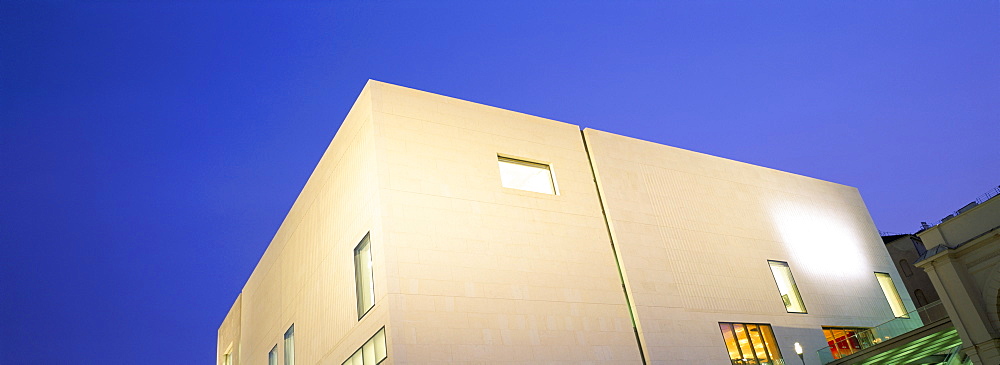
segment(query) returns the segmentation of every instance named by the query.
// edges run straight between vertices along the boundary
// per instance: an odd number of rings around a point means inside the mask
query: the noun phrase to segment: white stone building
[[[219,329],[217,364],[469,364],[473,363],[656,364],[799,364],[793,345],[801,342],[807,364],[819,364],[815,350],[828,345],[833,330],[871,327],[913,309],[909,296],[892,294],[902,283],[856,188],[802,176],[370,80],[365,87]]]

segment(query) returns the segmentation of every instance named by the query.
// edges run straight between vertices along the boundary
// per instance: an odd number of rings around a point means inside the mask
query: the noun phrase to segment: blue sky
[[[996,1],[930,2],[627,1],[623,2],[428,2],[92,1],[3,1],[0,6],[0,235],[5,261],[0,267],[0,352],[5,364],[145,364],[212,363],[217,327],[367,79],[383,81],[858,187],[881,231],[913,232],[921,221],[938,220],[1000,183],[1000,6]]]

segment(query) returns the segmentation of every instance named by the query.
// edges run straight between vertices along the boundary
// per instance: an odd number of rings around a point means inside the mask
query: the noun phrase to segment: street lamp
[[[803,365],[805,365],[802,346],[798,342],[794,342],[794,346],[796,354],[800,357],[800,361],[801,360]]]

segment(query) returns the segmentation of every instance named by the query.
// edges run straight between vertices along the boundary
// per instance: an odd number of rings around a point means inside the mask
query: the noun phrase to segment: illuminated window
[[[792,313],[806,313],[806,309],[796,285],[788,264],[785,262],[768,260],[768,263],[779,290],[779,293],[787,312]]]
[[[275,346],[269,351],[268,356],[268,365],[278,365],[278,352],[277,345],[273,345]]]
[[[294,365],[294,324],[284,333],[284,365]]]
[[[777,365],[784,364],[770,325],[764,324],[720,323],[720,328],[725,341],[732,365],[756,364],[761,365]]]
[[[901,270],[906,277],[909,277],[913,275],[912,270],[907,260],[903,259],[899,260],[899,265]]]
[[[893,314],[896,318],[909,318],[902,300],[889,274],[876,272],[875,274],[883,292],[892,310]]]
[[[222,364],[225,365],[232,365],[232,358],[231,353],[227,353],[223,355],[223,360]]]
[[[539,163],[531,162],[498,156],[498,160],[502,186],[504,187],[529,191],[548,194],[556,194],[551,171],[548,165]]]
[[[385,331],[384,326],[341,365],[375,365],[380,363],[387,358]]]
[[[829,347],[834,359],[839,359],[871,346],[875,343],[875,338],[871,329],[867,328],[835,327],[823,327],[823,331]]]
[[[369,235],[366,235],[362,241],[358,244],[354,250],[356,281],[356,289],[357,301],[358,319],[362,318],[372,307],[374,303],[374,297],[373,266]]]

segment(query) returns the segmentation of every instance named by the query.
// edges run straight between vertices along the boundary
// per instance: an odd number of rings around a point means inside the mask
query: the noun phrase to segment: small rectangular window
[[[501,183],[503,187],[554,195],[556,192],[551,171],[549,165],[498,156],[498,160],[501,178]]]
[[[786,262],[767,260],[779,290],[779,294],[788,313],[807,313],[803,302],[792,275],[790,268]]]
[[[782,364],[782,358],[770,325],[768,324],[719,323],[732,364],[761,364],[773,365]]]
[[[289,327],[289,328],[284,335],[284,365],[294,365],[294,324]]]
[[[902,300],[892,280],[891,276],[887,273],[882,273],[876,272],[875,274],[883,292],[892,310],[894,317],[899,318],[909,318]]]
[[[374,300],[373,263],[371,251],[369,235],[366,235],[362,241],[358,244],[354,250],[355,267],[356,277],[356,288],[358,319],[362,318],[373,306]]]
[[[278,365],[278,346],[274,344],[274,347],[269,351],[268,356],[268,365]]]

